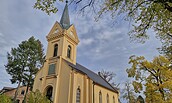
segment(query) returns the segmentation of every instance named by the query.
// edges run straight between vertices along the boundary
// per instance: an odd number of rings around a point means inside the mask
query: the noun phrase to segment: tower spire
[[[68,29],[70,25],[70,22],[68,8],[68,0],[66,0],[66,4],[64,9],[63,12],[60,22],[61,26],[62,24],[63,29]]]

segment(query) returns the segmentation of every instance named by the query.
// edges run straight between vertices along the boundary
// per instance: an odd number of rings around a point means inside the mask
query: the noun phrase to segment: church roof
[[[69,15],[67,1],[66,4],[61,18],[60,23],[63,28],[64,29],[68,29],[70,26],[70,20]]]
[[[118,93],[118,89],[109,84],[107,81],[100,76],[95,73],[92,71],[81,65],[77,63],[76,64],[76,65],[73,64],[67,61],[66,61],[68,65],[72,67],[74,69],[80,72],[85,74],[92,80],[93,80],[94,83],[104,87]]]

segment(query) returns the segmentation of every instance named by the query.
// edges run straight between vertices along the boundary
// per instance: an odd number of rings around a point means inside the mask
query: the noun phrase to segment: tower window
[[[50,64],[49,66],[48,75],[55,74],[55,64]]]
[[[76,103],[80,103],[80,97],[81,93],[79,88],[77,89],[76,98]]]
[[[100,90],[99,95],[99,103],[102,103],[102,94]]]
[[[57,56],[58,48],[58,44],[55,44],[54,47],[54,52],[53,57]]]
[[[71,58],[71,47],[72,46],[68,45],[67,53],[67,57],[70,58]]]

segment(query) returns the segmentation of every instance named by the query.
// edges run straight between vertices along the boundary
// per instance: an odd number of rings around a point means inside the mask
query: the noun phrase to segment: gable
[[[75,25],[71,25],[67,30],[67,35],[76,41],[79,42],[79,41],[76,30],[74,26]]]
[[[48,34],[47,37],[54,36],[55,36],[61,33],[63,30],[60,24],[56,21],[52,28]]]

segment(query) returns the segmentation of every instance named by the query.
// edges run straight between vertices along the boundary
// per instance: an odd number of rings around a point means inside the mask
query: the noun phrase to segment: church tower
[[[47,36],[48,46],[47,50],[46,59],[48,59],[60,57],[74,64],[76,64],[76,52],[77,46],[79,42],[75,27],[74,26],[73,24],[70,24],[70,20],[69,15],[67,1],[59,24],[59,22],[56,22],[52,28]]]
[[[68,11],[68,5],[66,1],[66,4],[62,14],[60,22],[58,22],[56,21],[52,28],[46,37],[48,42],[47,50],[46,55],[46,60],[43,66],[38,72],[35,78],[33,89],[34,92],[37,89],[43,93],[54,103],[67,103],[68,99],[65,98],[68,96],[70,90],[67,89],[69,89],[70,77],[70,69],[66,67],[64,62],[68,62],[74,65],[76,65],[76,58],[77,46],[79,42],[78,36],[77,35],[76,30],[73,24],[70,24],[69,12]],[[65,91],[66,89],[66,93]]]

